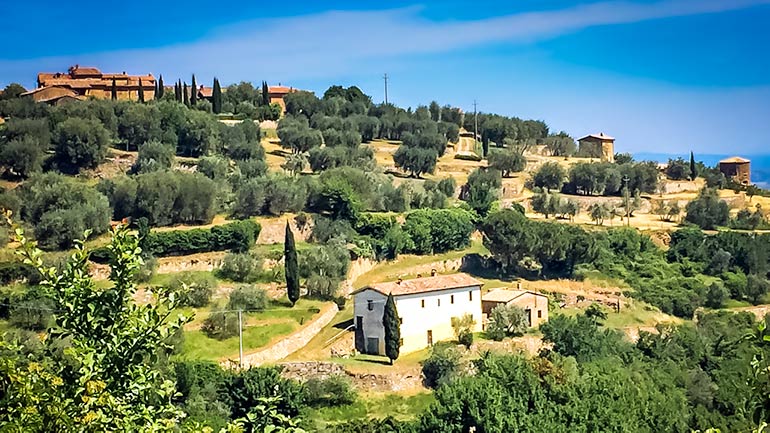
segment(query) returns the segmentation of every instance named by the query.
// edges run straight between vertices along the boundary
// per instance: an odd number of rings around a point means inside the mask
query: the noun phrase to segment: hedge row
[[[206,229],[197,229],[153,232],[149,233],[141,240],[140,245],[144,252],[157,257],[187,255],[204,252],[228,250],[239,252],[248,251],[255,242],[261,230],[261,226],[257,222],[250,220],[244,220]],[[91,251],[91,260],[99,263],[105,263],[109,261],[109,251],[104,247]]]

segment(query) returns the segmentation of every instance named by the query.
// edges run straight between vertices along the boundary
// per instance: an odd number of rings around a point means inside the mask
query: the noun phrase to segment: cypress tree
[[[182,94],[184,106],[185,105],[189,107],[190,106],[190,102],[188,90],[186,82],[184,84],[183,82]]]
[[[695,180],[697,176],[697,171],[693,153],[691,150],[690,159],[690,178],[691,180]]]
[[[190,97],[190,105],[194,107],[197,103],[197,92],[198,90],[196,82],[195,76],[193,73],[192,78]]]
[[[285,257],[285,273],[287,288],[287,294],[292,306],[296,303],[300,296],[300,285],[298,263],[297,253],[293,234],[287,220],[285,231],[284,255]]]
[[[220,84],[217,78],[214,78],[212,94],[212,105],[213,113],[217,114],[221,113],[222,109],[222,97]]]
[[[269,99],[269,90],[268,85],[266,81],[262,81],[262,105],[268,106],[270,102]]]
[[[158,90],[156,94],[156,99],[159,99],[163,97],[165,89],[164,88],[163,80],[162,75],[159,76],[158,85]]]
[[[182,102],[182,93],[181,80],[177,80],[179,81],[175,84],[175,100],[180,103]]]
[[[400,321],[393,296],[389,294],[385,305],[382,322],[384,329],[385,355],[390,359],[391,366],[393,361],[399,357],[400,347]]]
[[[114,101],[118,99],[117,96],[116,80],[113,78],[112,82],[111,91],[111,99]]]
[[[145,103],[144,94],[143,86],[141,78],[140,77],[139,82],[138,97],[138,101],[141,103]]]

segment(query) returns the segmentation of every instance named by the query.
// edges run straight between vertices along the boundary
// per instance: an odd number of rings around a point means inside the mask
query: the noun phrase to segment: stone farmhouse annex
[[[472,315],[475,321],[473,332],[480,332],[482,327],[481,288],[483,283],[464,273],[433,276],[370,285],[354,292],[354,318],[356,350],[362,353],[378,355],[384,355],[384,328],[382,322],[385,304],[388,294],[393,295],[401,322],[401,353],[413,352],[422,349],[440,341],[455,338],[451,322],[452,317],[461,317],[467,314]]]

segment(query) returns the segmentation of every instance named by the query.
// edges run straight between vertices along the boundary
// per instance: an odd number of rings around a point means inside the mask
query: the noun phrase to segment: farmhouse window
[[[368,300],[367,303],[367,309],[370,311],[374,310],[373,309],[373,302],[372,300]]]

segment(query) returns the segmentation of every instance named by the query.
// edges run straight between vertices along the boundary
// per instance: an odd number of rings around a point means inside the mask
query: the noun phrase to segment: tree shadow
[[[333,327],[337,329],[344,330],[353,325],[353,318],[346,320],[333,325]]]
[[[391,364],[389,360],[385,359],[386,360],[374,358],[365,357],[367,358],[359,357],[354,358],[358,361],[376,364],[390,366]],[[370,356],[374,356],[372,355],[367,355]]]

